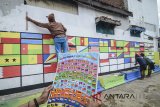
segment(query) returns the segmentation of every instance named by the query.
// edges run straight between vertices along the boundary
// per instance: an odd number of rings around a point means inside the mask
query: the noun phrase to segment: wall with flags
[[[52,81],[56,71],[57,63],[57,58],[55,52],[55,48],[53,40],[51,35],[47,34],[28,33],[22,32],[0,32],[0,83],[1,85],[0,90],[4,90],[8,89],[24,87],[25,86],[29,86],[46,83]],[[113,73],[119,70],[123,70],[129,68],[134,67],[135,60],[134,57],[135,53],[144,52],[149,58],[153,59],[154,54],[152,49],[151,51],[151,47],[153,47],[153,44],[144,43],[142,42],[130,41],[118,40],[106,39],[86,37],[72,36],[68,36],[69,52],[78,52],[82,53],[87,52],[98,52],[100,55],[99,68],[100,66],[99,75],[104,74]]]

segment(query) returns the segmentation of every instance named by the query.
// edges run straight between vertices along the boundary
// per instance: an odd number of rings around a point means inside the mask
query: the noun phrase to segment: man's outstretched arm
[[[30,18],[31,17],[26,16],[26,20],[31,22],[40,27],[46,28],[50,28],[49,27],[47,23],[41,23]]]

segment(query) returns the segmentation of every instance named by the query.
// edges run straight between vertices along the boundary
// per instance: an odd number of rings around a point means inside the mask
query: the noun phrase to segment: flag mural
[[[55,89],[51,90],[49,98],[47,107],[49,107],[53,105],[56,105],[62,107],[70,106],[77,107],[85,107],[88,103],[90,99],[90,96],[96,94],[97,85],[96,85],[98,74],[98,70],[99,54],[97,53],[72,53],[74,54],[68,53],[62,53],[58,55],[58,62],[56,76],[54,81],[53,79],[53,84],[54,88]]]
[[[21,82],[12,86],[14,87],[9,87],[9,88],[21,87],[26,85],[26,78],[31,81],[33,78],[37,81],[35,82],[31,82],[30,85],[34,85],[43,83],[47,82],[51,82],[53,80],[52,76],[56,73],[57,65],[57,58],[53,37],[52,35],[48,34],[27,33],[23,32],[24,33],[16,32],[0,32],[0,81],[10,81],[11,83],[15,80]],[[99,73],[103,73],[112,72],[123,69],[127,68],[134,67],[134,61],[135,53],[139,53],[144,52],[146,56],[152,59],[153,61],[154,55],[152,51],[153,51],[153,43],[146,43],[133,41],[115,40],[99,38],[84,37],[72,36],[67,36],[69,47],[69,52],[72,53],[81,53],[81,54],[89,52],[95,52],[99,53],[100,57],[99,58],[99,64],[98,64],[100,68]],[[4,87],[0,87],[0,90],[4,89]],[[75,69],[71,67],[70,67],[70,69]],[[6,87],[8,87],[7,84],[6,83]],[[85,71],[85,69],[82,70]]]

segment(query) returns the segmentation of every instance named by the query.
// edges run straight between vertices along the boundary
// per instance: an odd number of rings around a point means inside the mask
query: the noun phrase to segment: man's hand
[[[40,97],[37,98],[37,101],[39,105],[42,104],[44,104],[48,99],[49,94],[51,89],[52,89],[52,88],[51,84],[50,86],[46,87],[42,93]]]

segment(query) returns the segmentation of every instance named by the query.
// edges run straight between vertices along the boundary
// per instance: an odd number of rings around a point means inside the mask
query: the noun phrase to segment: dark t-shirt
[[[141,57],[137,57],[136,60],[136,64],[138,62],[140,66],[147,65],[146,61]]]

